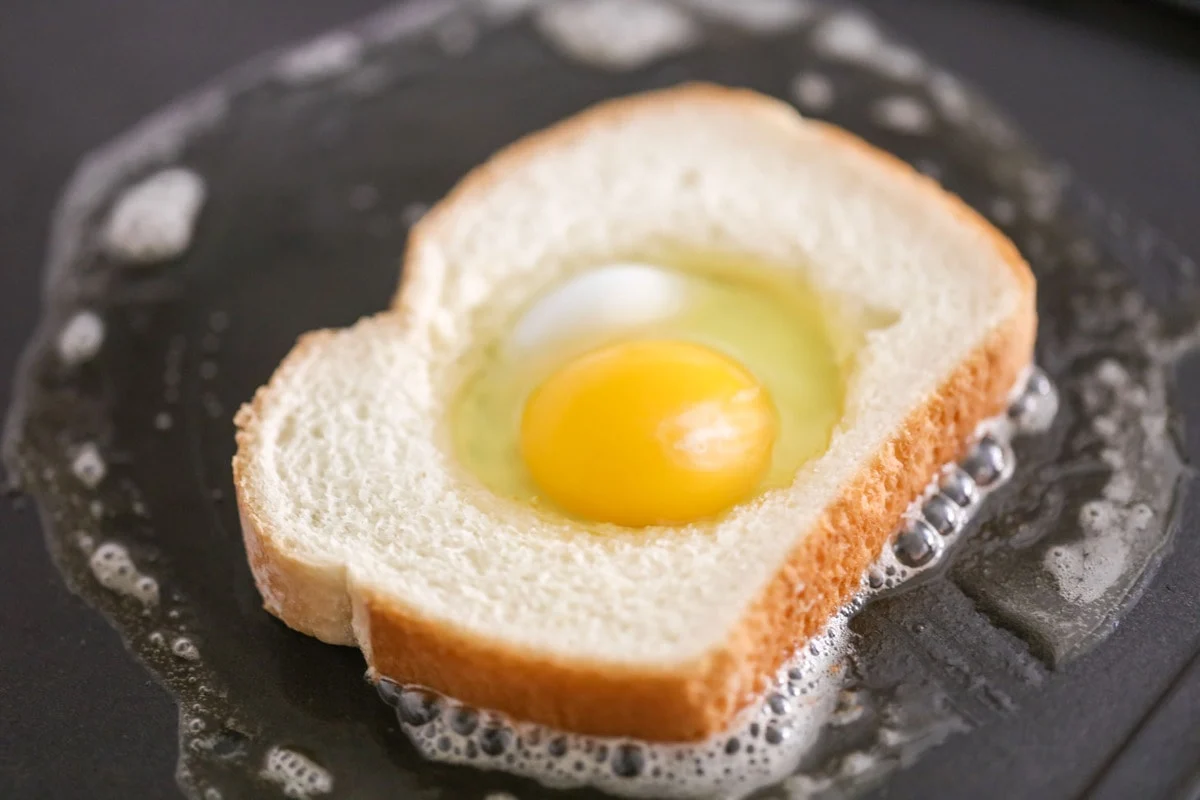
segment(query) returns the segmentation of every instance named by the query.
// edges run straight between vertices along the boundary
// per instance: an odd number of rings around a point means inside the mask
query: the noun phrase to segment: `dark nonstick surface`
[[[205,225],[228,224],[228,236],[200,239],[183,283],[92,284],[85,290],[118,308],[135,308],[113,331],[127,355],[91,385],[116,397],[160,378],[175,333],[196,341],[187,423],[170,436],[120,443],[131,461],[122,467],[153,502],[153,523],[118,517],[104,523],[128,530],[171,522],[189,544],[171,554],[198,585],[210,586],[227,613],[250,621],[256,659],[227,647],[221,669],[264,676],[263,703],[283,702],[298,721],[328,718],[327,747],[352,753],[361,740],[406,774],[408,791],[442,785],[470,797],[498,784],[416,771],[382,711],[357,680],[358,657],[294,637],[259,613],[235,549],[226,482],[229,408],[261,381],[298,331],[319,325],[341,324],[381,306],[393,283],[388,260],[403,239],[402,220],[355,213],[345,195],[312,198],[302,177],[271,170],[271,149],[256,149],[238,134],[269,122],[243,114],[229,136],[197,145],[196,164],[212,164],[216,191]],[[1159,796],[1187,775],[1198,751],[1190,721],[1199,679],[1185,668],[1196,649],[1196,573],[1200,555],[1188,507],[1175,549],[1156,582],[1108,643],[1057,673],[1048,672],[1013,639],[975,617],[960,590],[982,584],[960,576],[875,608],[860,621],[866,639],[875,643],[876,677],[912,680],[915,670],[893,654],[943,652],[898,633],[921,621],[983,656],[974,667],[992,684],[1004,672],[990,661],[1012,661],[1020,667],[1001,693],[1018,709],[971,707],[975,733],[955,738],[892,780],[887,796],[1074,796],[1091,786],[1100,796]],[[1047,149],[1064,155],[1092,183],[1126,196],[1197,252],[1197,232],[1184,225],[1196,213],[1195,179],[1200,87],[1195,64],[1173,52],[1169,33],[1158,50],[998,4],[925,2],[902,6],[879,2],[879,10],[1007,101]],[[16,591],[0,612],[5,645],[0,651],[6,714],[0,794],[19,797],[160,796],[170,792],[176,725],[169,699],[129,659],[106,626],[61,589],[30,512],[0,509],[6,592]],[[327,174],[347,189],[365,180],[385,188],[383,207],[399,213],[409,201],[436,198],[454,177],[497,145],[601,96],[698,74],[783,91],[789,51],[766,51],[746,66],[707,54],[648,76],[571,76],[505,97],[502,76],[481,70],[477,81],[496,80],[496,92],[449,96],[444,90],[490,52],[508,65],[530,52],[518,32],[449,70],[448,84],[425,75],[416,56],[412,100],[438,104],[440,132],[454,131],[453,114],[464,120],[461,141],[439,138],[433,163],[419,150],[380,146],[379,163],[404,165],[405,184],[393,188],[365,173]],[[78,149],[114,132],[102,123],[111,106],[80,90],[85,74],[54,87],[55,70],[33,70],[42,52],[17,39],[4,51],[3,107],[31,109],[23,119],[55,120],[46,132],[14,126],[24,151],[3,151],[10,189],[2,247],[4,353],[14,353],[33,322],[39,244],[51,191]],[[169,93],[196,83],[215,64],[204,54],[248,40],[247,49],[269,42],[267,12],[255,37],[246,26],[226,36],[200,36],[195,25],[219,12],[198,10],[190,28],[178,18],[143,16],[119,29],[162,46],[165,38],[191,43],[170,58],[146,55],[147,62],[204,62],[172,83],[149,68],[110,66],[101,22],[58,12],[41,23],[64,39],[60,59],[96,57],[127,93],[145,92],[145,111]],[[1178,285],[1178,257],[1169,247],[1137,248],[1129,224],[1114,232],[1108,212],[1089,221],[1091,237],[1161,294]],[[879,139],[906,156],[943,165],[948,183],[982,205],[989,196],[973,177],[972,152],[942,142],[925,154],[902,138]],[[199,384],[199,362],[215,308],[233,321],[212,355],[221,370],[211,390]],[[326,235],[349,227],[374,244],[337,253],[348,280],[329,282]],[[145,401],[118,405],[118,429],[133,430],[154,418],[159,397],[138,391]],[[219,214],[221,208],[260,213],[272,235],[266,242]],[[934,658],[920,664],[936,684],[953,685]],[[865,114],[852,110],[838,120],[869,133]],[[238,185],[277,187],[271,198],[237,193]],[[277,178],[271,183],[238,184],[240,172]],[[388,782],[365,774],[357,785],[365,793]],[[294,24],[304,14],[264,4]],[[1191,385],[1186,370],[1176,396],[1186,403]],[[74,25],[81,38],[70,43],[58,28]],[[232,151],[251,159],[241,166],[224,158]],[[58,163],[51,176],[37,156]],[[11,37],[15,25],[1,24],[0,36]]]

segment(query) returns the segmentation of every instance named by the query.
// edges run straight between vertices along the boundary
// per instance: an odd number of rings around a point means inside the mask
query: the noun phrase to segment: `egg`
[[[561,508],[583,518],[631,526],[684,523],[717,513],[744,499],[756,487],[768,466],[778,423],[768,394],[755,377],[727,356],[699,344],[667,340],[637,340],[606,346],[570,361],[534,390],[524,407],[520,435],[520,452],[534,482]]]
[[[536,297],[494,341],[457,395],[451,419],[455,448],[464,465],[494,493],[590,523],[627,526],[682,525],[713,518],[765,491],[787,485],[806,462],[823,452],[841,415],[849,366],[829,300],[808,286],[801,272],[743,257],[680,253],[599,265],[579,273]]]
[[[510,357],[521,358],[548,352],[569,341],[631,329],[673,316],[683,309],[687,301],[689,285],[683,277],[648,265],[633,263],[618,263],[592,270],[568,280],[541,298],[523,314],[506,340]]]

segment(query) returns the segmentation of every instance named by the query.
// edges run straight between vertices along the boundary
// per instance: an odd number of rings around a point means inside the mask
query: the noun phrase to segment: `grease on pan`
[[[70,583],[117,626],[132,649],[181,700],[179,780],[194,797],[261,793],[266,756],[275,745],[304,754],[346,791],[419,783],[432,797],[485,796],[497,780],[486,773],[439,771],[437,785],[378,719],[377,700],[342,688],[357,683],[356,666],[309,650],[297,660],[286,632],[263,637],[251,585],[235,575],[210,598],[208,574],[226,575],[240,557],[234,508],[217,500],[228,481],[228,421],[208,415],[242,400],[262,375],[245,375],[248,363],[268,372],[296,332],[379,307],[393,281],[405,225],[369,226],[370,218],[415,218],[456,177],[453,159],[442,161],[437,134],[446,125],[483,154],[497,148],[497,126],[464,131],[460,121],[425,112],[419,122],[433,137],[408,149],[370,140],[369,132],[417,122],[405,109],[430,107],[413,99],[435,93],[441,110],[466,113],[464,86],[499,77],[485,42],[521,47],[550,89],[566,73],[583,78],[564,98],[549,90],[536,98],[558,117],[617,89],[624,76],[551,54],[522,26],[531,2],[488,0],[487,8],[508,7],[512,26],[480,10],[479,40],[455,59],[455,71],[412,71],[414,48],[450,63],[439,23],[484,6],[439,0],[406,4],[347,30],[362,43],[357,59],[329,58],[311,81],[283,81],[277,63],[244,71],[234,80],[187,97],[88,158],[65,192],[53,229],[47,263],[48,321],[31,349],[6,447],[7,463],[45,510],[51,552]],[[1174,476],[1170,438],[1151,443],[1140,420],[1167,416],[1167,399],[1158,392],[1175,360],[1196,342],[1169,339],[1153,325],[1153,311],[1123,298],[1136,297],[1113,257],[1114,246],[1138,237],[1124,259],[1154,259],[1180,281],[1194,262],[1160,245],[1144,251],[1140,229],[1123,218],[1119,231],[1105,214],[1081,228],[1062,210],[1069,177],[1027,152],[1010,125],[956,79],[915,60],[864,16],[856,23],[818,7],[802,23],[773,33],[786,38],[796,58],[774,90],[787,91],[789,75],[820,74],[829,80],[829,117],[886,140],[891,148],[994,216],[1034,259],[1053,324],[1041,343],[1062,385],[1067,421],[1083,414],[1082,393],[1102,355],[1121,342],[1121,368],[1148,394],[1146,407],[1129,406],[1118,415],[1108,468],[1134,478],[1094,485],[1077,476],[1095,468],[1087,447],[1108,430],[1060,423],[1029,454],[978,530],[957,546],[954,580],[1021,635],[1066,659],[1104,636],[1093,615],[1118,618],[1170,536],[1169,486],[1151,485],[1150,475]],[[306,185],[326,185],[340,210],[288,235],[305,235],[326,260],[306,268],[302,250],[281,259],[266,239],[227,239],[254,253],[247,273],[202,261],[197,251],[212,250],[206,225],[191,231],[206,247],[186,249],[154,277],[178,290],[176,306],[143,297],[151,313],[149,328],[135,329],[121,277],[98,282],[94,248],[115,197],[155,171],[185,164],[218,196],[203,209],[215,222],[248,215],[233,184],[258,190],[279,184],[255,144],[266,133],[272,155],[304,165]],[[1050,482],[1079,506],[1104,497],[1108,493],[1151,508],[1148,526],[1130,542],[1125,574],[1093,602],[1070,602],[1045,564],[1047,549],[1085,540],[1085,530],[1049,502],[1035,501]],[[902,758],[973,724],[953,711],[953,697],[919,692],[924,676],[903,676],[896,696],[854,683],[837,695],[833,718],[866,728],[882,747],[915,738]],[[695,76],[759,84],[750,65],[759,49],[744,27],[716,48],[718,16],[674,5],[702,35],[682,51]],[[786,783],[793,793],[843,790],[879,776],[891,761],[850,742],[831,742],[828,761]],[[134,569],[158,582],[159,602],[149,607],[109,587],[92,571],[89,554],[108,542],[125,549]],[[899,135],[858,114],[892,94],[925,101],[938,124],[925,135]],[[63,442],[104,444],[106,475],[91,489],[71,469],[77,452]],[[358,708],[369,732],[351,752],[339,748],[328,720]],[[295,133],[352,113],[365,124],[335,130],[333,149],[306,134],[278,136],[277,119]],[[266,325],[254,284],[278,286],[282,276],[300,302],[271,306],[276,328]],[[346,190],[361,183],[380,190],[368,213],[349,207]],[[100,388],[121,390],[141,414],[116,417]],[[1032,701],[1021,689],[992,704],[1001,715]],[[117,462],[115,454],[152,450],[177,457]],[[208,350],[209,316],[220,314],[222,345]],[[1075,620],[1078,630],[1036,628],[1047,616]],[[127,337],[139,337],[145,360],[123,360]],[[520,97],[493,97],[514,118],[525,113]],[[235,117],[250,135],[232,140],[222,123]],[[868,680],[878,667],[865,649],[857,666]],[[340,294],[331,297],[329,259],[337,259]],[[233,656],[249,666],[236,675],[217,666]],[[287,684],[261,665],[289,664]],[[279,235],[268,213],[253,230]],[[881,63],[867,51],[882,40],[889,56]],[[416,184],[386,182],[389,175],[424,176]],[[204,614],[226,601],[219,626]],[[879,615],[874,605],[861,612],[864,625]],[[522,785],[522,800],[540,796],[536,787]],[[978,569],[974,544],[990,554]],[[988,585],[983,569],[1008,577]],[[372,86],[369,105],[354,86]]]
[[[129,189],[124,190],[113,206],[102,235],[105,249],[115,259],[133,264],[153,264],[178,256],[186,250],[192,239],[195,222],[205,199],[206,191],[203,179],[190,169],[175,167],[157,172]]]

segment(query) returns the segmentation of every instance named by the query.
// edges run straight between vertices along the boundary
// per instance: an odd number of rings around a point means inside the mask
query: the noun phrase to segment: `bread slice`
[[[468,176],[413,231],[396,308],[343,330],[307,334],[236,420],[238,449],[233,465],[247,553],[266,608],[293,628],[332,643],[360,646],[375,674],[434,688],[468,703],[575,732],[659,740],[697,740],[725,727],[797,645],[816,633],[852,595],[908,506],[942,464],[958,455],[980,421],[1003,410],[1007,394],[1031,359],[1036,325],[1033,278],[1013,245],[969,207],[899,161],[835,127],[802,119],[787,105],[747,91],[690,85],[604,103],[504,150]],[[739,506],[719,521],[667,529],[596,529],[494,496],[462,469],[448,446],[446,411],[472,351],[500,335],[522,305],[575,268],[660,240],[738,251],[802,269],[816,287],[896,312],[896,323],[868,335],[849,386],[845,415],[824,455],[804,465],[792,484]]]

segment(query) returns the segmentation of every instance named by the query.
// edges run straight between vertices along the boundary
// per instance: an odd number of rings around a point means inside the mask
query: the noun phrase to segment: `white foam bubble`
[[[829,716],[828,724],[834,726],[842,726],[850,724],[862,718],[866,710],[858,693],[850,690],[844,690],[839,693],[837,704],[833,713]]]
[[[97,581],[104,587],[121,595],[131,597],[148,606],[157,604],[159,600],[159,587],[155,579],[140,572],[135,565],[128,551],[124,546],[114,542],[105,542],[91,552],[89,566]]]
[[[677,0],[682,4],[702,15],[756,34],[769,34],[794,28],[811,17],[815,9],[814,5],[806,0]]]
[[[789,800],[809,800],[818,796],[829,789],[832,783],[832,778],[798,774],[785,779],[781,787]]]
[[[1026,209],[1032,219],[1041,222],[1051,220],[1059,208],[1067,176],[1062,169],[1028,168],[1021,173],[1020,179],[1026,194]]]
[[[560,53],[567,57],[592,66],[618,71],[636,69],[660,58],[680,52],[699,41],[701,32],[694,20],[681,10],[660,0],[558,0],[539,9],[536,14],[536,24],[539,30]]]
[[[1075,603],[1091,603],[1103,596],[1122,575],[1129,552],[1128,545],[1118,537],[1101,537],[1080,542],[1055,546],[1048,549],[1042,562],[1056,582],[1059,591],[1064,598]]]
[[[806,111],[813,112],[822,112],[828,110],[832,105],[835,99],[835,91],[832,81],[823,74],[810,71],[798,74],[792,81],[791,90],[793,96],[800,107]]]
[[[103,321],[95,312],[84,310],[76,313],[70,318],[59,333],[56,343],[59,356],[63,362],[72,365],[88,361],[98,353],[103,343],[105,335],[105,326]]]
[[[880,47],[875,51],[870,63],[875,67],[877,72],[891,79],[904,82],[914,82],[924,77],[927,71],[927,66],[922,56],[916,51],[903,45],[889,43]]]
[[[106,252],[114,258],[131,264],[151,264],[175,257],[184,252],[191,242],[196,218],[204,202],[206,191],[203,178],[186,168],[170,168],[156,173],[124,191],[117,199],[102,232],[102,243]]]
[[[854,11],[844,11],[832,15],[814,31],[813,46],[816,53],[831,60],[854,64],[894,81],[916,83],[926,76],[929,68],[922,56],[910,47],[887,41],[870,17]]]
[[[831,59],[858,62],[869,62],[875,52],[883,43],[883,38],[879,30],[872,20],[857,12],[840,12],[831,16],[816,29],[813,38],[813,46],[817,53]]]
[[[844,755],[833,765],[833,769],[818,775],[799,774],[784,781],[782,788],[785,796],[791,800],[808,800],[815,797],[842,796],[846,782],[862,783],[864,778],[870,780],[869,776],[881,776],[889,769],[889,765],[911,763],[917,754],[943,742],[953,734],[969,730],[968,724],[957,714],[945,713],[922,719],[895,719],[895,707],[882,709],[882,713],[888,724],[878,729],[875,743],[862,750],[853,751]],[[842,791],[829,791],[837,785]]]
[[[198,648],[192,640],[183,636],[179,636],[172,641],[171,650],[174,655],[186,661],[198,661],[200,658],[200,653]]]
[[[1049,547],[1043,557],[1043,565],[1062,597],[1072,603],[1087,604],[1099,600],[1120,581],[1154,518],[1153,510],[1140,500],[1136,464],[1129,464],[1124,454],[1131,436],[1136,436],[1139,419],[1141,431],[1154,446],[1164,437],[1158,429],[1159,417],[1144,413],[1152,392],[1162,394],[1162,386],[1141,386],[1123,365],[1112,359],[1104,359],[1085,379],[1081,395],[1085,413],[1091,416],[1090,426],[1103,443],[1100,459],[1112,470],[1099,498],[1083,505],[1078,516],[1079,531],[1078,538]]]
[[[996,147],[1005,148],[1013,146],[1017,141],[1017,132],[1008,122],[997,113],[982,109],[976,111],[971,118],[979,132],[987,142]]]
[[[260,774],[267,780],[279,785],[285,796],[293,798],[308,798],[329,793],[333,789],[334,781],[331,773],[311,758],[290,748],[275,746],[268,751]]]
[[[879,99],[872,107],[872,116],[879,125],[897,132],[912,135],[927,134],[932,128],[934,118],[928,106],[917,98],[905,95],[894,95]]]
[[[512,720],[495,712],[472,710],[449,698],[436,697],[437,716],[423,724],[412,724],[400,713],[402,728],[422,754],[433,760],[496,769],[528,777],[554,789],[590,786],[621,796],[671,798],[706,796],[740,798],[763,786],[777,782],[793,771],[801,755],[810,747],[836,705],[845,671],[846,650],[849,639],[848,616],[839,614],[832,619],[817,648],[803,647],[782,669],[759,705],[746,711],[730,729],[701,743],[653,744],[627,739],[579,735]],[[399,696],[394,684],[387,692]]]
[[[1019,429],[1021,433],[1040,433],[1049,429],[1057,415],[1060,404],[1058,392],[1051,382],[1037,368],[1030,368],[1022,378],[1021,383],[1025,388],[1011,397],[1009,413],[1012,421]]]
[[[338,31],[320,37],[286,54],[277,65],[277,75],[286,82],[294,84],[306,84],[342,74],[352,69],[362,61],[363,43],[356,35],[343,31]]]
[[[1123,471],[1114,473],[1102,491],[1103,498],[1118,503],[1129,503],[1133,499],[1136,483],[1132,475]]]
[[[114,190],[132,175],[140,173],[149,164],[171,163],[177,158],[187,142],[200,132],[211,128],[223,120],[228,110],[229,100],[226,88],[212,88],[185,97],[146,119],[109,144],[85,157],[64,192],[53,219],[47,255],[47,278],[52,283],[62,280],[79,260],[85,248],[85,231],[91,231],[90,222],[97,218]]]
[[[937,72],[929,79],[928,86],[929,91],[935,105],[944,118],[955,123],[960,123],[969,118],[971,109],[969,95],[958,79],[946,73]]]
[[[72,460],[72,472],[79,481],[89,488],[95,488],[103,480],[107,473],[107,466],[97,447],[94,443],[88,442],[79,447]]]
[[[1107,358],[1099,364],[1094,373],[1097,380],[1101,383],[1113,388],[1123,388],[1128,385],[1130,378],[1129,374],[1119,362]]]
[[[841,774],[846,776],[853,777],[860,776],[866,773],[877,764],[877,760],[871,754],[860,751],[848,753],[842,760],[842,765]]]

